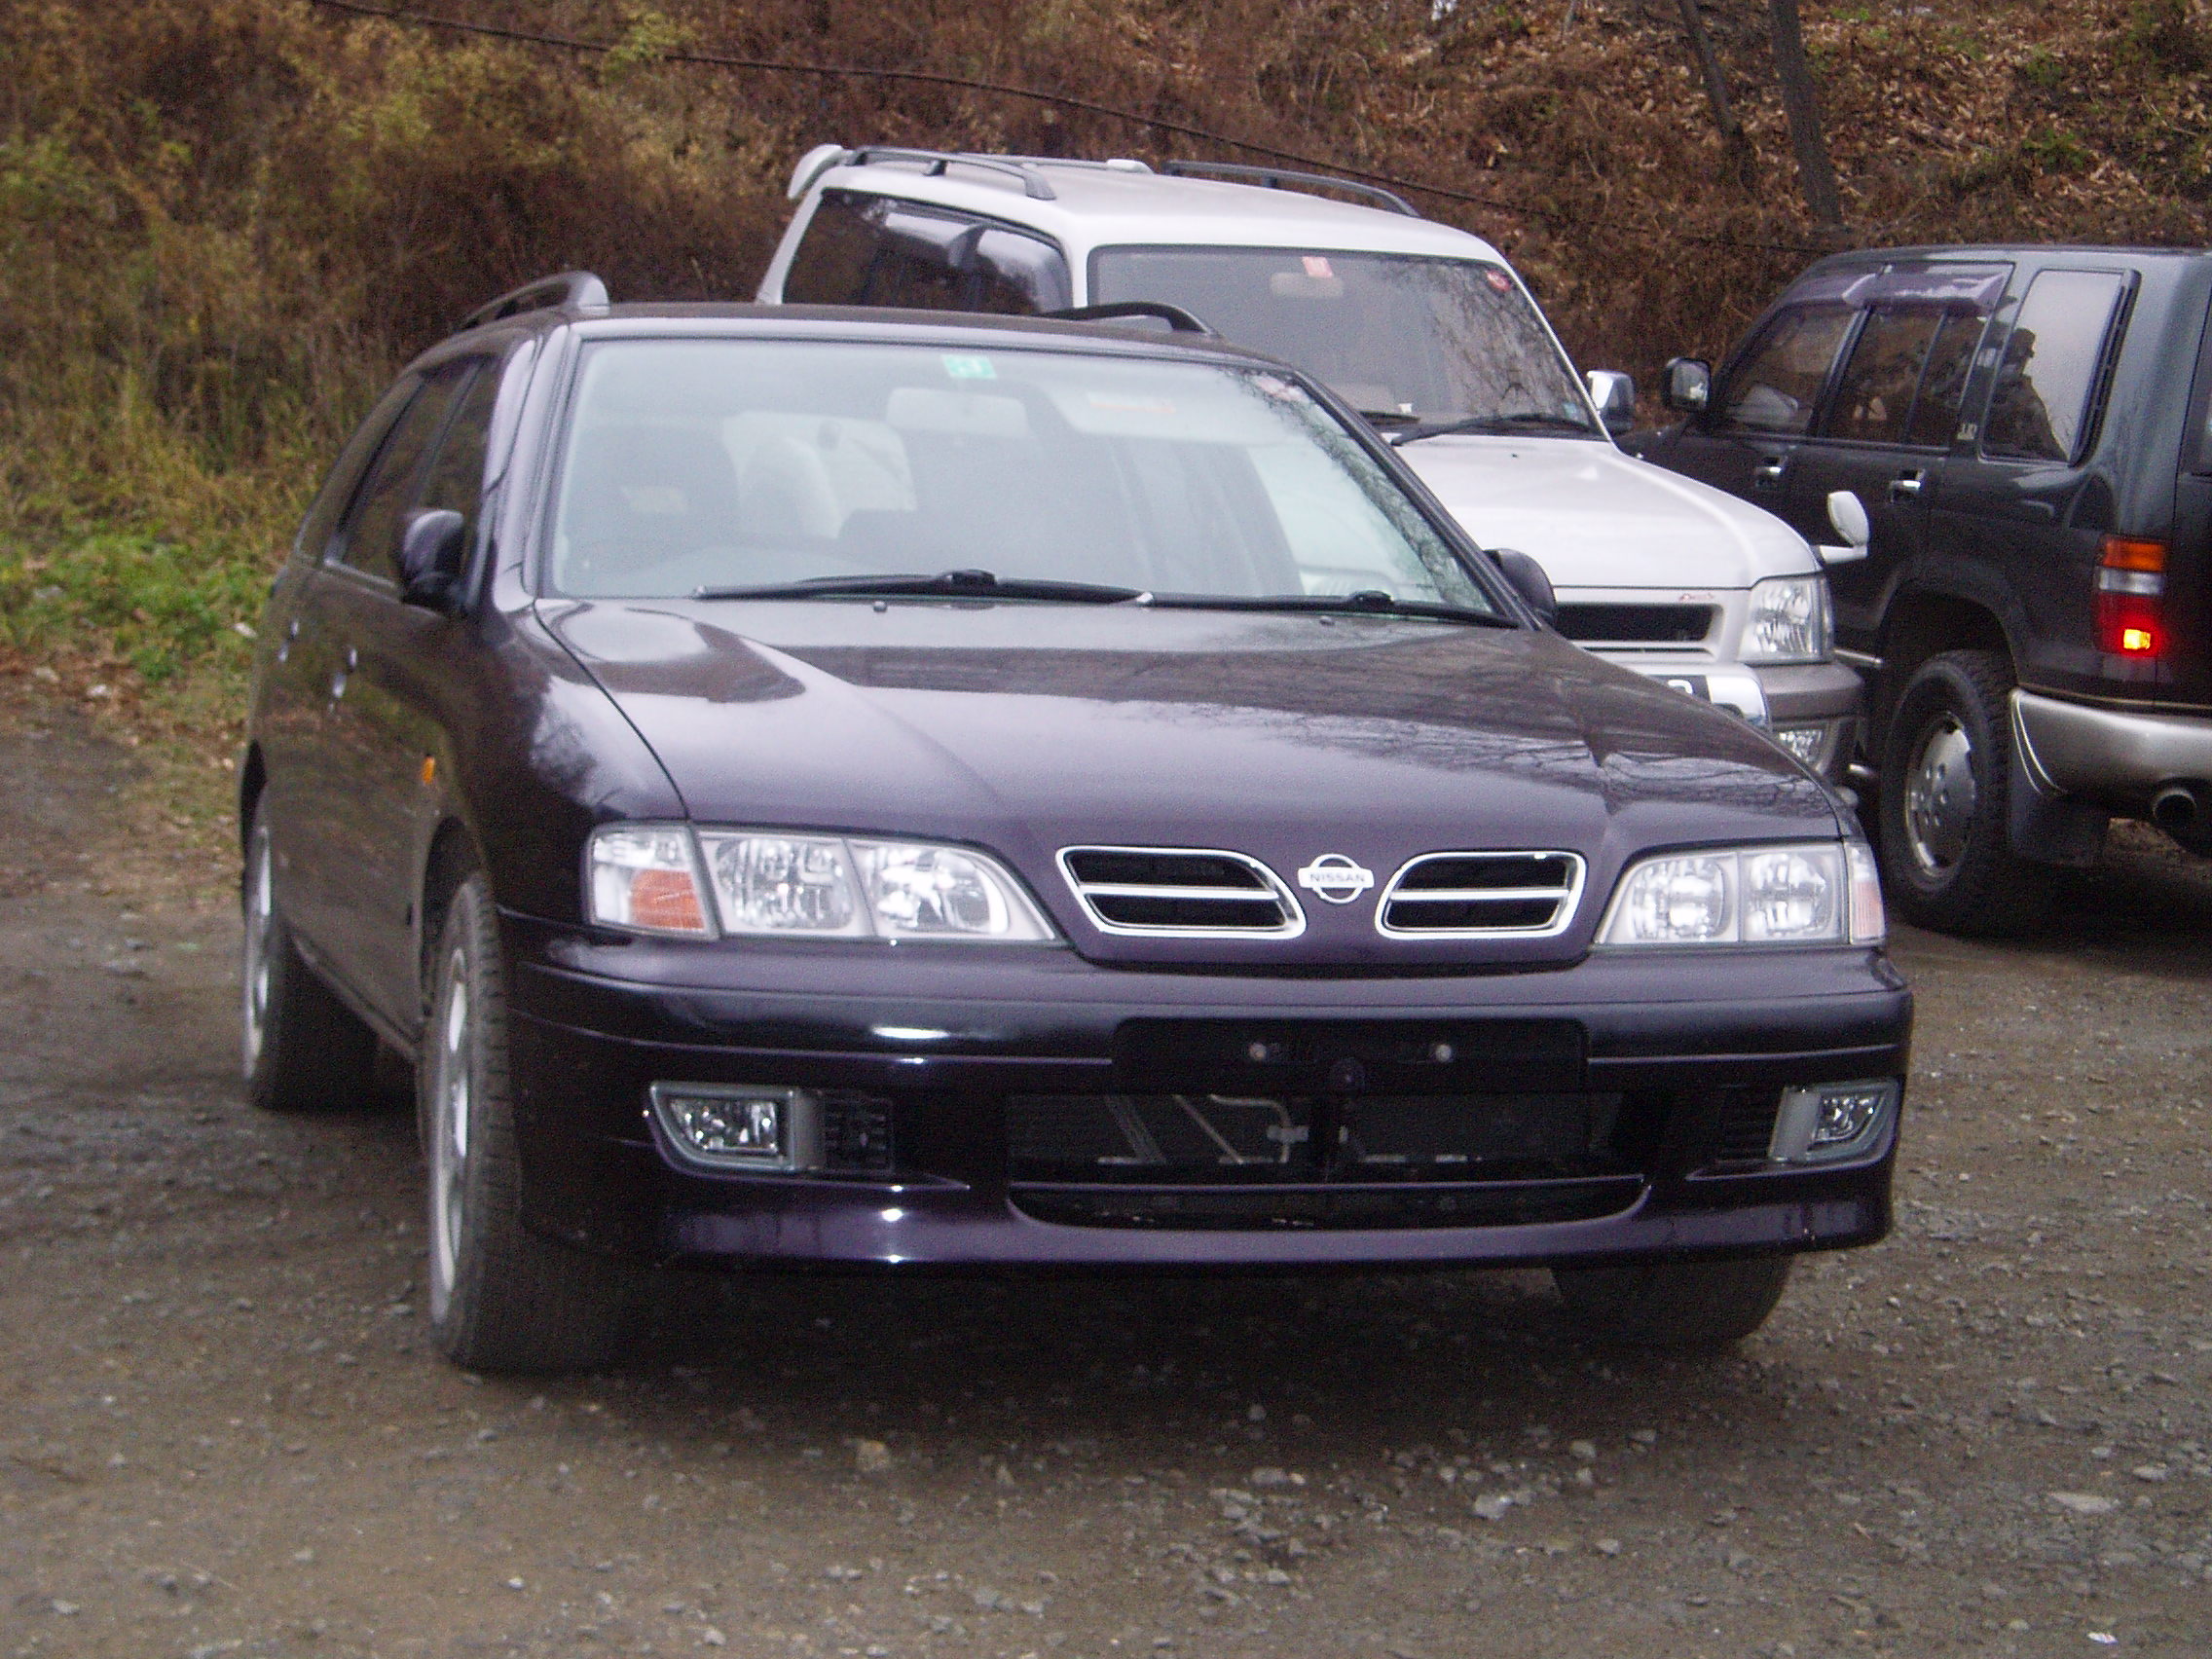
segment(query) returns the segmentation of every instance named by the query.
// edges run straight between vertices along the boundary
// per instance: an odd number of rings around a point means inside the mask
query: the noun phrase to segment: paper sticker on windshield
[[[1493,268],[1486,271],[1486,278],[1493,290],[1501,294],[1509,293],[1512,287],[1511,280],[1502,270]]]
[[[1326,279],[1333,277],[1334,274],[1328,256],[1308,255],[1301,257],[1305,275],[1311,278]]]
[[[1303,387],[1275,376],[1265,374],[1252,376],[1252,383],[1265,394],[1272,398],[1294,403],[1310,403],[1310,398]]]
[[[957,380],[982,381],[995,380],[995,368],[988,358],[983,356],[945,354],[941,359],[947,377]]]

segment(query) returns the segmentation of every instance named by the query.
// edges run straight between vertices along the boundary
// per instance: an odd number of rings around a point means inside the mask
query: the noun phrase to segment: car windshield
[[[726,339],[596,342],[587,349],[572,405],[551,526],[550,588],[569,596],[662,597],[838,578],[987,571],[1000,583],[1077,583],[1156,593],[1246,598],[1349,596],[1451,607],[1495,618],[1504,612],[1382,464],[1295,381],[1258,369],[1030,349],[948,350],[921,346]]]
[[[1229,338],[1298,366],[1366,413],[1433,422],[1483,424],[1567,436],[1601,436],[1572,372],[1528,296],[1501,266],[1476,260],[1273,248],[1268,247],[1105,247],[1092,256],[1093,303],[1146,299],[1181,306]]]

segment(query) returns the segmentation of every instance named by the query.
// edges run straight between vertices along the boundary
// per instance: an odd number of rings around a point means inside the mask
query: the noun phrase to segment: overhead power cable
[[[1338,162],[1070,94],[926,70],[821,63],[673,49],[653,52],[650,61],[754,72],[915,83],[1013,97],[1099,116],[1397,189],[1564,226],[1591,223],[1586,217],[1347,166]],[[540,46],[579,55],[609,55],[623,50],[623,43],[599,41],[366,4],[359,0],[307,0],[311,6],[391,22]],[[1677,240],[1784,253],[1804,254],[1825,251],[1809,245],[1776,243],[1677,232]]]

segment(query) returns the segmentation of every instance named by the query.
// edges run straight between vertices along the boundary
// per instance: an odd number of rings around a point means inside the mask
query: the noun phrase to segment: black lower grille
[[[1702,644],[1711,632],[1715,612],[1713,607],[1690,605],[1571,604],[1559,606],[1557,627],[1567,638],[1584,643],[1680,645]]]
[[[1635,1176],[1573,1182],[1401,1186],[1293,1186],[1161,1190],[1137,1187],[1022,1184],[1011,1189],[1014,1204],[1036,1219],[1063,1225],[1165,1230],[1343,1230],[1532,1225],[1589,1219],[1619,1213],[1635,1204],[1644,1185]]]
[[[887,1098],[853,1091],[831,1090],[822,1095],[822,1154],[826,1169],[850,1172],[884,1172],[894,1167],[893,1103]]]
[[[1577,1178],[1621,1170],[1610,1150],[1623,1097],[1581,1093],[1316,1097],[1173,1093],[1010,1097],[1006,1103],[1009,1173],[1015,1181],[1205,1185],[1330,1181],[1384,1183]]]
[[[1717,1129],[1714,1153],[1714,1161],[1724,1164],[1766,1163],[1780,1100],[1774,1090],[1730,1089],[1723,1092],[1718,1103]]]

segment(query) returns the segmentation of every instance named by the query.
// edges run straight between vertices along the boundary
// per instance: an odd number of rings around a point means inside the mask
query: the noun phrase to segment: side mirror
[[[1821,544],[1817,550],[1824,564],[1834,565],[1858,561],[1866,558],[1871,535],[1870,521],[1863,503],[1854,492],[1838,490],[1830,493],[1825,500],[1829,523],[1842,539],[1843,545]]]
[[[448,509],[418,509],[407,515],[401,532],[398,558],[403,602],[437,610],[450,609],[466,556],[466,522],[461,513]]]
[[[1712,389],[1712,372],[1710,364],[1701,359],[1677,357],[1667,362],[1662,372],[1661,401],[1669,410],[1687,415],[1701,414],[1709,408]]]
[[[1490,555],[1518,594],[1547,627],[1556,626],[1558,611],[1556,595],[1546,572],[1535,559],[1520,550],[1489,549]]]
[[[1634,429],[1636,415],[1636,390],[1633,377],[1625,373],[1606,370],[1591,370],[1586,375],[1587,386],[1605,430],[1610,434],[1618,435]]]

